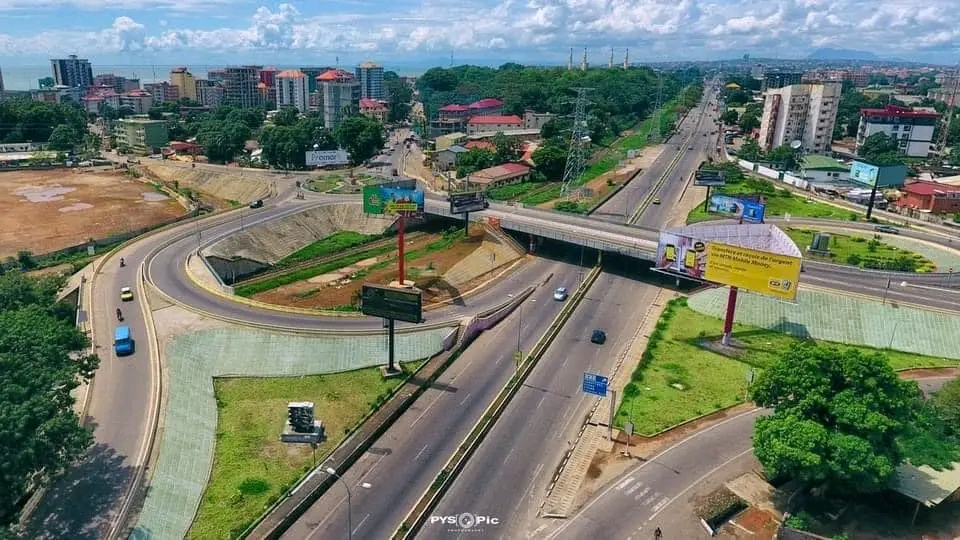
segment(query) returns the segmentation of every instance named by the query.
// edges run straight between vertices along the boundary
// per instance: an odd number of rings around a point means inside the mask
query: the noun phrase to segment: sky
[[[573,46],[577,62],[587,46],[592,64],[606,64],[612,46],[618,63],[628,47],[632,62],[737,58],[746,53],[765,58],[804,58],[817,47],[870,51],[883,58],[954,64],[960,59],[960,0],[406,0],[327,0],[272,3],[255,0],[127,0],[115,3],[98,0],[0,0],[0,68],[34,65],[49,66],[48,59],[76,54],[102,66],[136,66],[154,64],[214,65],[235,63],[262,63],[272,65],[331,65],[337,60],[346,65],[373,59],[389,66],[426,67],[454,62],[495,65],[508,61],[530,64],[563,64]]]

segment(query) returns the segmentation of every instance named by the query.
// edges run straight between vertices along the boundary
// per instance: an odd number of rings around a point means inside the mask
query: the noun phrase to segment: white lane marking
[[[758,415],[763,409],[755,409],[732,417],[691,435],[685,439],[670,447],[665,449],[653,457],[649,459],[630,472],[631,475],[640,471],[650,464],[656,462],[656,460],[667,453],[672,451],[687,443],[728,423],[742,418],[749,415]],[[589,502],[578,512],[577,516],[582,515],[603,498],[616,488],[616,486],[610,486],[603,491]],[[561,533],[565,531],[574,521],[568,520],[559,528],[545,538],[544,540],[550,540],[557,537]]]
[[[616,485],[615,489],[619,491],[628,486],[633,480],[633,476],[628,476],[627,478],[622,481],[617,485]],[[642,480],[639,484],[639,486],[643,484]]]
[[[425,445],[416,455],[414,459],[415,461],[419,459],[420,457],[428,447],[428,445]]]
[[[543,403],[546,397],[547,396],[543,396],[536,407],[538,410]]]
[[[464,398],[460,403],[461,406],[465,404],[468,399],[470,398],[471,394],[472,393],[467,393],[467,394]]]
[[[505,359],[505,355],[501,355],[496,359],[495,364],[496,365],[498,365],[501,361]]]
[[[633,486],[625,491],[625,494],[629,496],[633,494],[637,489],[639,489],[642,484],[638,483],[638,484]],[[650,487],[644,488],[643,493],[646,493],[650,488],[648,488]]]
[[[413,428],[416,424],[418,422],[424,417],[432,406],[444,396],[444,391],[439,391],[437,396],[434,400],[430,402],[426,408],[424,408],[420,415],[410,424],[409,428]]]
[[[653,511],[658,512],[665,506],[669,503],[669,498],[664,496],[661,500],[656,503],[657,504],[653,506]]]
[[[365,522],[370,516],[370,514],[366,514],[364,517],[352,531],[352,535],[356,535],[358,530],[362,527]]]
[[[690,484],[683,490],[671,499],[658,510],[651,515],[648,519],[648,521],[654,520],[664,509],[687,493],[687,492],[695,487],[718,471],[745,455],[753,451],[752,447],[744,451],[739,453],[713,469],[706,473]]]
[[[504,460],[504,464],[506,464],[508,462],[512,455],[515,449],[516,448],[512,448],[508,453]]]
[[[578,421],[582,421],[583,416],[572,414],[568,414],[567,409],[571,408],[569,406],[564,409],[562,417],[568,417],[568,420],[564,424],[560,431],[556,432],[555,439],[563,439],[570,428],[570,424],[576,420]],[[580,398],[576,403],[571,406],[575,412],[585,400],[584,398]]]
[[[534,474],[529,483],[528,487],[525,491],[523,496],[522,496],[521,500],[525,500],[527,498],[535,484],[537,479],[541,473],[543,468],[543,463],[541,462],[535,470]]]

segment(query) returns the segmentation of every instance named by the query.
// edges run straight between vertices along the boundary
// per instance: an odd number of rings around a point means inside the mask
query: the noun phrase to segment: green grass
[[[852,236],[830,233],[830,248],[828,256],[821,256],[805,250],[810,245],[817,230],[786,228],[785,231],[801,250],[805,251],[807,257],[814,260],[821,260],[864,268],[913,272],[930,272],[936,269],[935,264],[919,254],[884,243],[875,238],[869,239],[859,236]]]
[[[621,428],[627,420],[633,422],[635,433],[650,436],[680,423],[742,402],[745,396],[747,371],[752,368],[759,371],[769,366],[798,339],[783,333],[747,325],[735,325],[733,338],[745,347],[746,352],[738,358],[732,358],[698,347],[698,341],[718,339],[722,329],[722,320],[695,312],[686,306],[686,300],[681,298],[670,302],[650,337],[647,348],[631,377],[631,381],[623,390],[624,398],[615,418],[615,425]],[[957,366],[960,362],[948,359],[922,356],[886,349],[885,354],[891,366],[897,370],[917,368]],[[854,347],[863,350],[874,350],[866,347]],[[673,384],[680,384],[682,389],[675,388]]]
[[[382,255],[396,249],[392,244],[375,248],[324,263],[300,269],[265,280],[238,286],[233,290],[237,296],[248,297],[292,283],[328,273],[351,265],[365,259]]]
[[[338,183],[343,180],[342,175],[325,175],[307,180],[304,187],[308,190],[322,193],[327,192],[337,187]]]
[[[521,182],[523,183],[514,184],[491,189],[487,191],[488,198],[495,200],[514,200],[538,188],[543,186],[543,183],[537,182]]]
[[[539,205],[561,197],[562,184],[556,183],[558,184],[552,184],[547,188],[530,193],[520,198],[520,203],[527,205]]]
[[[287,266],[325,256],[356,247],[369,242],[382,238],[382,235],[367,235],[351,231],[340,231],[300,249],[277,262],[277,266]]]
[[[346,432],[372,410],[381,404],[389,392],[404,381],[398,378],[384,379],[376,367],[344,373],[304,377],[215,379],[214,386],[218,409],[217,441],[210,481],[204,492],[196,518],[188,534],[188,538],[222,538],[235,537],[312,466],[312,453],[309,445],[286,445],[278,441],[286,419],[286,406],[289,401],[314,401],[315,417],[323,421],[327,439],[318,446],[316,454],[318,464],[345,438]],[[411,372],[423,365],[421,361],[405,364],[406,371]]]
[[[721,188],[712,188],[710,193],[734,196],[762,194],[766,196],[766,205],[765,216],[770,217],[782,217],[788,213],[792,217],[798,217],[856,221],[861,215],[857,212],[811,200],[787,190],[775,187],[771,181],[750,177],[744,177],[738,181],[730,182]],[[694,223],[725,218],[716,214],[707,213],[702,204],[688,214],[687,223]]]

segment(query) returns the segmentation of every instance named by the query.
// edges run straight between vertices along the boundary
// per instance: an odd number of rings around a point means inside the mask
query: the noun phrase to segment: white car
[[[568,290],[564,287],[560,287],[555,290],[553,297],[555,301],[564,301],[568,296]]]

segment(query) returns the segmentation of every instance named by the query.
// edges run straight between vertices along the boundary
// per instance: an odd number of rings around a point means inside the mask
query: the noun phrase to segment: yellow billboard
[[[792,301],[796,299],[801,263],[801,259],[797,257],[777,254],[710,241],[706,244],[706,261],[703,279],[710,282],[726,285],[785,300]]]

